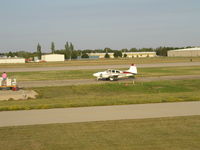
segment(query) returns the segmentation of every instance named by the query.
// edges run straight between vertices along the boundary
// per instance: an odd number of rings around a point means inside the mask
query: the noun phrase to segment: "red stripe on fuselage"
[[[124,72],[123,73],[128,74],[132,74],[134,73],[128,72]]]

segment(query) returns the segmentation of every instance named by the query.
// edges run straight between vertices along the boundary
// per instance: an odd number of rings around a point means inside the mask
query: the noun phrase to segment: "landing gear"
[[[118,78],[114,77],[110,77],[109,80],[112,81],[117,81]]]

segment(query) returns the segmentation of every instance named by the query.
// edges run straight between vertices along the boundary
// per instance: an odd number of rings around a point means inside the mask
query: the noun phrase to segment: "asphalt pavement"
[[[0,68],[0,72],[27,72],[44,71],[50,71],[67,70],[82,70],[99,69],[116,69],[125,68],[129,68],[130,65],[128,64],[126,65],[103,65],[85,66],[71,66],[53,67],[38,67],[20,68]],[[200,62],[181,62],[177,63],[164,63],[146,64],[136,64],[138,68],[156,67],[165,67],[182,66],[200,66]]]
[[[200,115],[200,102],[175,102],[173,103],[165,103],[143,104],[128,105],[114,106],[104,106],[92,107],[70,108],[55,109],[37,110],[13,111],[8,111],[0,112],[0,127],[11,126],[34,125],[44,124],[63,123],[70,123],[85,122],[100,121],[115,120],[132,119],[136,119],[155,118],[168,117],[187,116]]]
[[[152,81],[169,80],[176,80],[193,79],[200,79],[200,75],[180,75],[178,76],[168,76],[150,77],[137,77],[134,79],[127,79],[129,78],[124,79],[120,79],[117,81],[109,81],[101,80],[97,81],[96,78],[92,79],[82,79],[64,80],[50,80],[32,81],[18,81],[18,86],[21,87],[25,88],[38,87],[56,86],[63,86],[78,85],[95,84],[101,84],[110,82],[117,83],[115,82],[126,83],[126,82],[130,83],[134,81],[135,83],[138,82],[147,82]]]

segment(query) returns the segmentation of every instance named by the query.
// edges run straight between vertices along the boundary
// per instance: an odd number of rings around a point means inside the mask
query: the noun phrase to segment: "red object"
[[[18,91],[18,87],[13,87],[12,90],[14,91]]]

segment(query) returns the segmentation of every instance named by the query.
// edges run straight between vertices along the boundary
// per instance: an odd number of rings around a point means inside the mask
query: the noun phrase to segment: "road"
[[[43,124],[62,123],[90,122],[95,121],[119,120],[126,119],[138,119],[153,118],[168,117],[185,116],[200,115],[200,102],[182,102],[178,103],[167,103],[145,104],[128,105],[116,106],[104,106],[92,107],[70,108],[57,109],[39,110],[17,111],[10,111],[0,112],[0,127],[10,126],[33,125]]]
[[[129,65],[99,65],[95,66],[72,66],[54,67],[39,67],[21,68],[0,68],[0,72],[21,72],[44,71],[68,70],[75,70],[98,69],[107,69],[111,68],[115,69],[125,68],[129,68]],[[183,62],[181,63],[166,63],[148,64],[137,64],[138,69],[139,68],[154,67],[164,67],[181,66],[200,66],[200,62]]]
[[[133,80],[134,79],[127,79],[116,81],[97,81],[94,79],[78,79],[74,80],[51,80],[33,81],[19,81],[18,84],[19,87],[28,88],[35,87],[39,87],[56,86],[65,86],[76,85],[93,84],[99,84],[111,82],[129,82],[129,83],[133,81]],[[135,82],[147,82],[151,81],[168,80],[176,80],[193,79],[200,79],[200,75],[181,75],[179,76],[169,76],[151,77],[136,77],[134,80]]]

